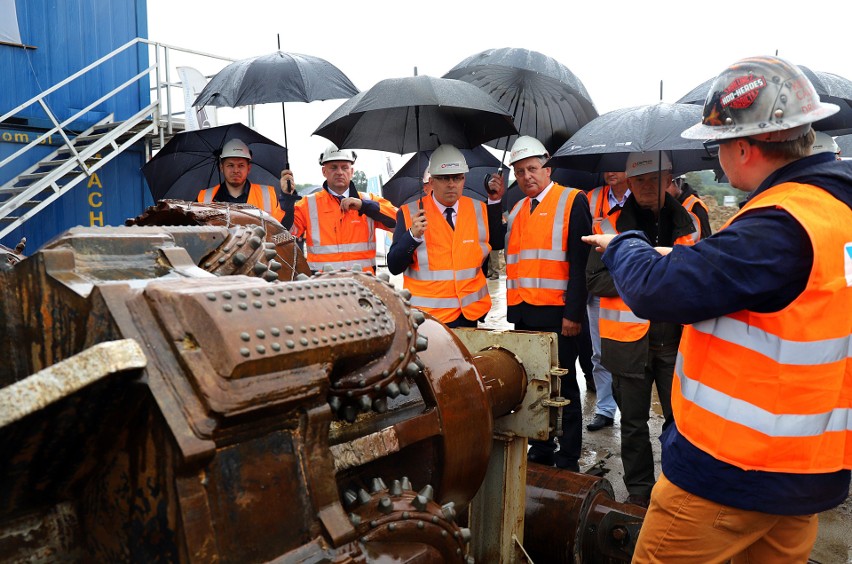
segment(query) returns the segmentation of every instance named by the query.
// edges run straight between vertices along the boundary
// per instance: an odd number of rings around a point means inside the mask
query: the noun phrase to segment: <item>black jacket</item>
[[[673,196],[666,194],[663,206],[657,219],[652,211],[641,208],[632,194],[626,200],[615,225],[616,231],[622,233],[635,230],[642,231],[654,246],[672,246],[677,239],[695,232],[691,216]],[[627,343],[601,338],[601,362],[609,371],[624,376],[642,378],[650,344],[657,346],[679,342],[683,326],[678,324],[662,322],[652,322],[648,332],[641,340]],[[611,297],[618,295],[611,275],[601,260],[601,253],[591,251],[586,268],[586,280],[589,291],[595,295]]]

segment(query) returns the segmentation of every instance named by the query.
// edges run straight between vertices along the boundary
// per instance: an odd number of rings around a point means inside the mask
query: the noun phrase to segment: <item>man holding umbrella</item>
[[[404,273],[404,287],[412,293],[411,304],[435,317],[449,327],[476,327],[478,321],[483,320],[491,308],[491,299],[482,266],[491,249],[488,242],[490,229],[500,225],[501,215],[502,184],[491,183],[497,190],[489,205],[462,195],[466,174],[469,170],[463,154],[454,146],[443,144],[433,152],[428,166],[430,193],[415,201],[402,206],[388,257],[388,268],[392,274]]]
[[[634,554],[634,562],[702,561],[806,562],[818,533],[817,513],[839,505],[848,497],[852,464],[852,429],[849,425],[852,325],[852,167],[830,154],[811,154],[812,124],[836,113],[839,107],[822,101],[801,69],[775,56],[742,59],[717,76],[705,101],[702,122],[683,132],[684,137],[705,139],[708,149],[718,149],[721,166],[733,186],[750,194],[738,214],[716,233],[692,246],[656,250],[640,232],[591,236],[585,240],[599,248],[623,299],[638,316],[685,324],[672,387],[673,422],[662,434],[662,474],[655,487]]]
[[[233,138],[222,147],[218,166],[224,180],[224,190],[222,184],[200,191],[197,198],[197,202],[208,203],[213,201],[231,203],[247,203],[256,207],[271,215],[279,222],[283,222],[285,214],[280,207],[273,187],[250,183],[248,178],[252,165],[252,156],[249,148],[241,139]]]
[[[363,271],[376,272],[376,227],[392,232],[396,224],[396,208],[388,201],[380,196],[358,192],[352,181],[357,153],[348,149],[340,149],[331,143],[320,156],[319,160],[325,180],[322,190],[296,201],[289,197],[284,200],[285,212],[294,205],[293,213],[286,216],[293,218],[283,223],[293,234],[306,240],[306,257],[312,271],[317,272],[328,266],[334,269],[360,267]],[[294,183],[292,172],[284,169],[281,176],[281,187],[287,196],[292,195]]]
[[[580,238],[592,232],[592,221],[588,199],[582,191],[551,182],[551,169],[544,166],[549,156],[542,143],[530,136],[520,136],[512,146],[509,163],[513,168],[519,186],[526,196],[515,205],[509,214],[506,253],[507,320],[518,330],[553,332],[558,335],[558,355],[560,367],[569,371],[561,380],[561,394],[571,402],[563,409],[562,430],[558,453],[554,441],[530,441],[529,461],[577,471],[582,439],[582,417],[576,365],[581,324],[587,322],[585,314],[587,295],[584,272],[589,253]]]
[[[670,423],[672,418],[670,401],[672,377],[681,330],[680,324],[646,320],[636,316],[618,295],[610,274],[601,261],[599,253],[588,256],[587,283],[590,292],[600,296],[599,329],[601,344],[601,363],[611,372],[615,400],[620,410],[621,457],[624,470],[624,481],[628,494],[627,502],[647,507],[656,477],[648,424],[653,388],[656,387],[666,424]],[[666,151],[653,151],[644,153],[630,153],[626,166],[626,175],[630,193],[622,207],[608,216],[611,234],[634,230],[642,231],[657,246],[692,245],[695,228],[690,215],[665,189],[672,181],[671,162]],[[599,224],[594,232],[605,233]]]

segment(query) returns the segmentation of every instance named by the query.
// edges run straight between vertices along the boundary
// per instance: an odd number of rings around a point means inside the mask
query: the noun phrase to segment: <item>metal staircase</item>
[[[0,162],[0,169],[20,159],[24,162],[29,151],[58,134],[64,142],[57,149],[0,186],[0,239],[33,217],[55,200],[81,184],[94,173],[124,151],[140,142],[144,143],[148,158],[166,143],[174,133],[183,129],[182,110],[177,113],[172,111],[171,89],[182,85],[170,82],[170,51],[228,62],[232,59],[152,42],[141,38],[136,38],[108,54],[0,117],[0,125],[31,106],[40,105],[53,127]],[[45,101],[47,96],[122,53],[141,45],[149,48],[149,60],[155,62],[60,123]],[[139,87],[139,82],[148,80],[151,85],[151,103],[128,118],[117,120],[110,114],[85,130],[78,132],[72,131],[73,124],[89,112],[97,111],[99,105],[126,90]]]

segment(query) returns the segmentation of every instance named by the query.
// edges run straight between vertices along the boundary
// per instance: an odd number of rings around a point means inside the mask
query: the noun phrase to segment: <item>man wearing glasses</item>
[[[852,427],[850,423],[852,368],[852,166],[829,153],[811,154],[814,135],[811,124],[837,112],[839,107],[822,102],[802,70],[782,59],[767,56],[744,59],[730,66],[715,79],[704,107],[702,122],[682,133],[686,138],[708,139],[707,148],[718,152],[721,166],[734,187],[750,194],[741,210],[719,232],[693,245],[656,250],[640,232],[586,237],[587,242],[605,250],[602,257],[627,305],[640,317],[685,324],[672,387],[673,422],[662,434],[662,475],[655,486],[634,555],[634,562],[806,562],[818,533],[817,513],[839,505],[848,497],[852,464]]]
[[[586,310],[587,294],[584,273],[589,250],[580,237],[592,233],[592,219],[587,196],[581,191],[551,182],[551,168],[545,166],[549,156],[542,143],[530,136],[520,136],[512,146],[510,162],[520,189],[526,196],[515,205],[509,214],[506,253],[507,319],[518,330],[557,333],[559,366],[569,371],[561,380],[561,395],[571,402],[563,409],[562,428],[558,452],[554,441],[530,441],[528,461],[578,471],[582,437],[582,415],[576,369],[578,354],[578,337],[583,323],[587,323]]]
[[[335,270],[343,268],[351,269],[356,268],[375,273],[376,265],[376,228],[392,231],[396,224],[396,208],[387,200],[377,195],[359,192],[352,182],[356,152],[330,144],[318,159],[325,179],[322,190],[300,199],[294,204],[294,180],[291,170],[283,170],[281,176],[281,187],[287,197],[282,201],[285,213],[284,226],[294,235],[305,239],[307,260],[312,271],[317,272],[329,267]],[[289,213],[288,206],[294,206],[293,213]]]
[[[488,205],[463,195],[465,173],[469,170],[463,155],[455,146],[445,144],[440,146],[432,153],[427,170],[430,176],[424,196],[401,207],[398,214],[397,226],[387,258],[389,271],[394,274],[403,273],[405,288],[411,292],[411,305],[432,315],[449,327],[476,327],[478,321],[484,320],[491,307],[491,299],[482,267],[483,262],[490,252],[489,237],[490,228],[499,228],[501,217],[502,182],[492,181],[493,194]]]

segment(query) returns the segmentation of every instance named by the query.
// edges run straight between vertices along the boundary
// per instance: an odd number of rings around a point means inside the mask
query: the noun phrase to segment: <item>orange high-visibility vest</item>
[[[791,214],[806,230],[814,250],[814,261],[805,290],[790,305],[775,313],[758,313],[746,310],[686,326],[681,340],[672,390],[672,409],[679,431],[693,444],[717,459],[747,470],[798,473],[825,473],[852,468],[852,295],[852,210],[819,187],[787,182],[754,197],[724,227],[744,213],[757,208],[780,208]]]
[[[696,231],[690,235],[695,243],[701,239],[701,224],[698,216],[693,211],[696,206],[704,208],[705,212],[709,214],[709,211],[706,204],[695,194],[690,194],[682,203],[682,205],[690,215]]]
[[[569,272],[569,263],[567,253],[567,242],[571,209],[575,198],[580,191],[554,183],[543,200],[539,202],[534,212],[530,213],[530,198],[525,198],[518,202],[509,214],[506,245],[507,305],[516,305],[523,301],[532,305],[564,305]]]
[[[343,268],[353,269],[357,264],[362,270],[372,272],[376,263],[376,242],[375,231],[376,227],[391,230],[355,210],[341,212],[339,200],[324,189],[300,199],[294,206],[294,221],[291,231],[296,237],[304,237],[306,242],[306,258],[312,271],[320,271],[327,265],[336,270]],[[359,193],[359,197],[378,201],[383,212],[395,219],[396,211],[388,201],[369,194]]]
[[[608,297],[602,295],[600,299],[599,328],[601,338],[624,342],[634,342],[644,337],[650,328],[650,322],[634,314],[619,296]],[[691,234],[682,236],[675,240],[674,244],[689,245],[695,244]],[[621,212],[620,208],[608,215],[612,225],[616,225]],[[602,224],[595,223],[594,230],[596,234],[603,234]],[[615,229],[615,234],[619,233]]]
[[[283,220],[285,213],[280,207],[273,186],[263,185],[251,183],[246,203],[251,205],[268,213],[280,222]],[[197,202],[208,203],[212,203],[221,185],[217,185],[209,189],[201,190],[198,195]]]
[[[488,313],[491,307],[491,300],[486,279],[482,271],[482,263],[491,250],[485,204],[467,197],[459,198],[454,231],[449,225],[431,196],[422,199],[428,226],[422,243],[415,250],[412,262],[403,273],[403,286],[411,292],[411,305],[431,314],[443,323],[448,323],[463,315],[470,320],[476,320]],[[412,217],[418,213],[418,203],[414,201],[402,207],[407,228],[412,225]]]
[[[603,185],[595,188],[588,193],[590,208],[593,220],[593,232],[597,234],[616,234],[617,232],[614,227],[617,217],[617,211],[610,217],[611,206],[609,202],[609,195],[612,188],[608,185]]]

